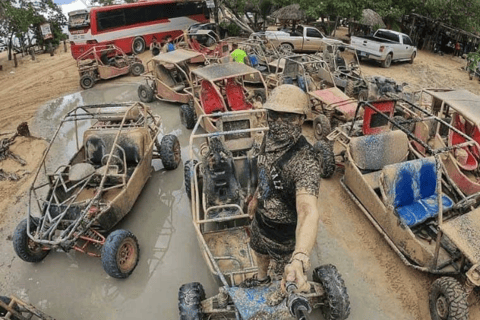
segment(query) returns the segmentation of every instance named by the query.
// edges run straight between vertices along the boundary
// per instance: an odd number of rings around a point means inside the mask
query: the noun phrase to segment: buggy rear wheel
[[[266,101],[266,94],[264,89],[257,89],[255,90],[254,91],[254,100],[257,101],[261,102],[263,105]]]
[[[156,56],[160,54],[160,49],[157,47],[153,47],[151,51],[153,56]]]
[[[177,168],[181,160],[181,150],[179,142],[177,137],[173,135],[167,135],[162,138],[159,151],[162,162],[166,170],[172,170]]]
[[[131,72],[133,76],[139,76],[144,72],[144,68],[143,64],[139,62],[134,62],[130,67],[130,72]]]
[[[368,90],[366,89],[364,89],[360,91],[358,97],[358,101],[368,101],[369,97]]]
[[[140,54],[144,52],[146,47],[144,39],[140,37],[136,37],[132,43],[132,50],[134,54]]]
[[[179,310],[180,320],[200,320],[204,317],[201,308],[201,301],[205,299],[205,294],[203,286],[197,282],[192,283],[184,284],[180,287],[178,295],[178,304]]]
[[[139,251],[140,251],[137,239],[130,231],[118,229],[108,235],[102,248],[101,253],[102,266],[107,274],[114,278],[127,278],[133,271],[137,265],[139,260]]]
[[[329,120],[325,115],[321,114],[315,118],[313,122],[314,135],[317,140],[326,140],[326,137],[330,134],[331,130],[331,125]]]
[[[90,75],[88,74],[84,74],[80,79],[80,86],[85,90],[93,87],[95,83],[95,82],[94,78]]]
[[[350,313],[350,301],[344,281],[333,264],[317,267],[313,272],[313,280],[318,283],[323,287],[325,294],[324,306],[320,307],[325,320],[343,320],[347,319]]]
[[[354,81],[349,79],[347,82],[345,89],[345,94],[349,97],[353,98],[354,96],[354,91],[355,85]]]
[[[27,233],[27,220],[23,219],[17,226],[14,232],[13,237],[13,246],[16,253],[18,257],[24,261],[33,263],[40,262],[49,254],[49,250],[44,250],[41,244],[39,244],[30,239]],[[33,218],[32,217],[30,229],[36,228],[39,223],[37,219]]]
[[[195,169],[195,167],[198,162],[197,160],[187,160],[184,165],[184,177],[185,189],[188,197],[191,199],[191,185],[193,177],[193,173]]]
[[[147,84],[147,85],[141,84],[138,89],[138,94],[140,101],[147,103],[152,102],[153,100],[154,93],[152,88]]]
[[[433,283],[429,297],[429,306],[432,320],[467,320],[468,318],[467,294],[461,284],[455,279],[451,277],[443,277],[438,279]]]
[[[321,178],[330,178],[334,174],[335,170],[335,157],[332,144],[326,141],[320,140],[314,144],[314,149],[320,162],[320,166],[321,170],[320,174]]]
[[[181,123],[188,129],[193,129],[196,123],[196,114],[194,108],[188,104],[181,105],[180,112]]]

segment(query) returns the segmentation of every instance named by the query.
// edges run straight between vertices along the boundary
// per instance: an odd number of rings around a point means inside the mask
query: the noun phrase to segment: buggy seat
[[[228,104],[233,111],[238,111],[251,109],[252,105],[246,101],[244,91],[242,86],[236,82],[234,78],[229,78],[226,83],[225,90]]]
[[[384,197],[386,204],[393,207],[400,218],[407,226],[412,227],[421,224],[429,218],[437,217],[439,209],[438,205],[437,180],[437,174],[435,158],[429,157],[390,165],[383,167],[381,178],[381,191]],[[443,211],[448,210],[453,206],[453,202],[447,195],[442,195]]]
[[[210,82],[206,80],[202,80],[201,84],[201,88],[200,99],[203,107],[206,114],[211,114],[217,112],[222,112],[226,111],[224,100],[214,87]]]
[[[469,147],[465,147],[461,148],[465,151],[467,157],[465,161],[457,161],[457,164],[463,169],[467,171],[473,171],[478,167],[478,163],[473,154],[470,152]],[[466,142],[466,139],[459,134],[449,129],[448,140],[448,145],[450,146]],[[453,121],[453,126],[457,129],[463,133],[467,134],[465,123],[466,122],[459,114],[455,114]],[[456,150],[453,151],[455,154]]]
[[[112,129],[103,130],[89,129],[84,134],[85,155],[87,162],[97,165],[102,165],[102,159],[113,149],[113,143],[118,132],[118,130]],[[149,133],[146,128],[136,128],[132,129],[123,129],[118,139],[117,143],[125,152],[126,163],[135,165],[139,163],[145,151],[148,141],[145,140]],[[123,151],[117,147],[113,154],[117,156],[123,161]]]

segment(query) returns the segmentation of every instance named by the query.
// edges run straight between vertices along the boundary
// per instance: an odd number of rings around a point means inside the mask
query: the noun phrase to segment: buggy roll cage
[[[72,244],[88,232],[93,223],[105,212],[110,208],[110,204],[100,202],[101,195],[104,191],[125,186],[127,177],[126,166],[126,156],[125,151],[118,143],[119,137],[123,129],[127,128],[144,127],[148,128],[150,132],[155,134],[151,143],[155,143],[161,124],[161,118],[152,114],[148,107],[139,102],[130,103],[118,103],[80,106],[67,113],[62,120],[44,154],[29,191],[29,199],[27,211],[27,234],[30,239],[38,243],[55,246],[68,241],[68,245]],[[66,123],[74,122],[76,147],[76,155],[80,150],[78,121],[93,121],[98,120],[94,125],[106,129],[114,129],[118,130],[115,137],[105,165],[107,169],[119,166],[112,164],[112,158],[116,157],[113,152],[117,149],[122,150],[124,170],[122,174],[114,174],[122,179],[122,183],[109,187],[105,187],[107,176],[111,176],[107,170],[101,174],[101,181],[93,197],[75,220],[63,220],[80,193],[91,180],[95,174],[91,174],[68,188],[62,175],[64,170],[71,165],[63,165],[59,167],[50,175],[47,171],[47,157],[61,130]],[[32,228],[32,219],[31,204],[34,199],[44,219],[36,227]],[[81,186],[77,192],[59,204],[54,192],[57,187],[67,192]],[[57,205],[63,205],[67,207],[58,215],[53,218],[49,211],[53,202]],[[50,199],[45,199],[36,192],[47,186],[52,186]],[[58,227],[61,222],[69,224],[54,241],[52,239]],[[37,184],[41,170],[48,178],[49,182]],[[128,119],[130,114],[136,108],[140,109],[137,119]],[[98,232],[94,231],[95,235],[88,235],[94,238],[98,237],[103,238]],[[88,217],[98,211],[93,218]],[[102,242],[94,240],[94,244]],[[42,204],[47,206],[42,208]],[[35,231],[36,235],[31,234]]]

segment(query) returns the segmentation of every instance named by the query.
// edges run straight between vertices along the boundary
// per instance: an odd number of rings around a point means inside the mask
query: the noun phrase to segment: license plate
[[[360,52],[359,55],[361,56],[365,56],[368,55],[364,52]]]

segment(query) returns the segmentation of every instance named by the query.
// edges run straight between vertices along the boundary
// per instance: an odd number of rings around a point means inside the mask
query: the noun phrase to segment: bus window
[[[97,16],[98,30],[101,31],[114,28],[125,26],[125,18],[123,9],[117,9],[119,10],[106,11],[102,11],[97,13]]]

